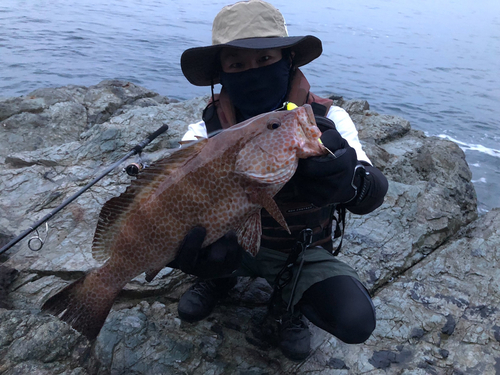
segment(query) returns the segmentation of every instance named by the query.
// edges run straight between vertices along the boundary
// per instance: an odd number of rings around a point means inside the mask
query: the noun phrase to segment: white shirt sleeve
[[[200,138],[208,138],[206,126],[204,122],[205,121],[201,121],[197,123],[190,124],[187,131],[182,138],[181,142],[195,141],[199,139]]]
[[[352,120],[347,112],[343,108],[335,106],[331,106],[328,113],[326,117],[330,119],[334,122],[337,129],[341,136],[347,141],[349,145],[355,149],[357,156],[358,160],[367,162],[372,165],[371,161],[363,150],[360,142],[358,137],[358,133],[356,128]]]

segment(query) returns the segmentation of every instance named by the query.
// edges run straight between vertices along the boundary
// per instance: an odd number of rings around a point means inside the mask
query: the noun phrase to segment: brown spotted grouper
[[[97,337],[118,293],[133,278],[145,271],[148,282],[166,265],[173,260],[187,232],[196,225],[206,227],[207,233],[203,246],[209,245],[231,230],[236,231],[240,245],[254,256],[259,248],[261,233],[260,211],[263,207],[288,231],[287,225],[273,197],[293,175],[298,164],[298,159],[321,155],[328,151],[317,141],[321,134],[316,125],[313,113],[309,104],[290,111],[272,112],[258,116],[229,128],[209,139],[204,139],[182,147],[143,171],[120,196],[111,199],[102,208],[94,237],[92,252],[94,258],[105,262],[101,267],[93,270],[46,301],[42,309],[54,314],[91,339]]]

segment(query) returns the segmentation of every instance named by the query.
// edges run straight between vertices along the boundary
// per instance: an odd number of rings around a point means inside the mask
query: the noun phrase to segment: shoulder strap
[[[311,102],[310,104],[312,108],[314,115],[319,116],[325,117],[327,113],[327,107],[317,102]]]
[[[210,134],[222,129],[222,126],[218,115],[216,106],[214,102],[210,102],[205,108],[203,111],[202,118],[205,123],[206,128],[207,130],[207,134],[211,135]]]
[[[342,246],[345,229],[345,224],[346,208],[344,207],[337,207],[336,210],[336,214],[338,215],[333,214],[333,220],[336,222],[335,227],[333,238],[338,238],[340,237],[341,239],[339,244],[333,253],[334,256],[337,256],[340,252]]]

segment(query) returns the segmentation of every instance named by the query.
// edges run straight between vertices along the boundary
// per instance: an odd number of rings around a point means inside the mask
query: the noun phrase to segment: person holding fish
[[[316,122],[322,133],[320,141],[329,152],[323,156],[315,156],[300,160],[295,175],[274,197],[290,229],[289,234],[266,210],[262,210],[262,235],[259,250],[255,258],[243,251],[233,230],[210,246],[202,247],[207,230],[202,227],[195,227],[189,231],[172,266],[199,277],[198,281],[181,297],[177,308],[181,320],[193,322],[206,318],[221,298],[235,285],[237,276],[264,277],[274,288],[272,308],[280,315],[280,348],[285,356],[293,360],[304,360],[310,353],[310,334],[304,316],[311,322],[347,343],[362,343],[368,339],[376,325],[375,310],[369,294],[361,282],[355,270],[335,257],[332,238],[341,234],[346,209],[355,214],[367,214],[382,205],[388,186],[387,179],[371,163],[360,144],[355,126],[347,113],[334,105],[332,100],[320,97],[309,91],[310,86],[299,68],[319,57],[323,51],[321,41],[313,36],[288,36],[283,15],[272,5],[260,0],[237,2],[223,8],[213,21],[212,46],[191,48],[182,53],[181,64],[183,75],[194,85],[212,87],[212,97],[203,113],[203,120],[190,126],[182,141],[189,141],[207,137],[260,114],[292,107],[310,105],[314,112]],[[220,94],[213,93],[216,83],[223,85]]]
[[[205,318],[236,283],[236,276],[264,277],[274,288],[268,311],[279,320],[279,346],[285,356],[293,360],[303,360],[310,353],[310,334],[304,316],[312,323],[347,343],[363,343],[375,328],[375,312],[370,296],[353,268],[337,259],[331,237],[342,237],[346,209],[355,214],[367,214],[382,205],[388,186],[386,178],[373,166],[361,147],[354,124],[345,111],[309,91],[309,84],[299,68],[317,58],[322,52],[321,41],[313,36],[288,36],[283,17],[272,5],[260,0],[251,0],[224,7],[214,20],[212,46],[187,49],[181,57],[181,67],[186,78],[195,85],[212,86],[212,97],[204,111],[202,121],[191,125],[183,140],[189,143],[144,169],[123,193],[107,201],[101,208],[92,243],[92,257],[102,264],[46,299],[41,310],[57,316],[91,340],[97,338],[120,291],[131,280],[142,273],[149,282],[167,265],[198,276],[199,280],[179,299],[178,312],[181,319],[192,322]],[[222,83],[222,91],[215,96],[213,86]]]

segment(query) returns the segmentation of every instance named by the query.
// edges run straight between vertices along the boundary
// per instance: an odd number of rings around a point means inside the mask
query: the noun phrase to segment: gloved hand
[[[357,189],[353,183],[357,162],[357,156],[355,151],[341,135],[336,129],[330,129],[325,131],[321,137],[323,144],[335,155],[329,154],[300,160],[294,179],[297,185],[299,193],[303,199],[319,207],[334,203],[344,203],[349,201],[356,197]]]
[[[178,252],[175,260],[167,266],[179,269],[186,273],[194,275],[203,278],[214,278],[227,276],[233,273],[239,267],[243,256],[244,250],[238,243],[236,233],[231,231],[212,244],[203,248],[201,247],[206,235],[206,229],[203,227],[194,227],[187,234]]]

